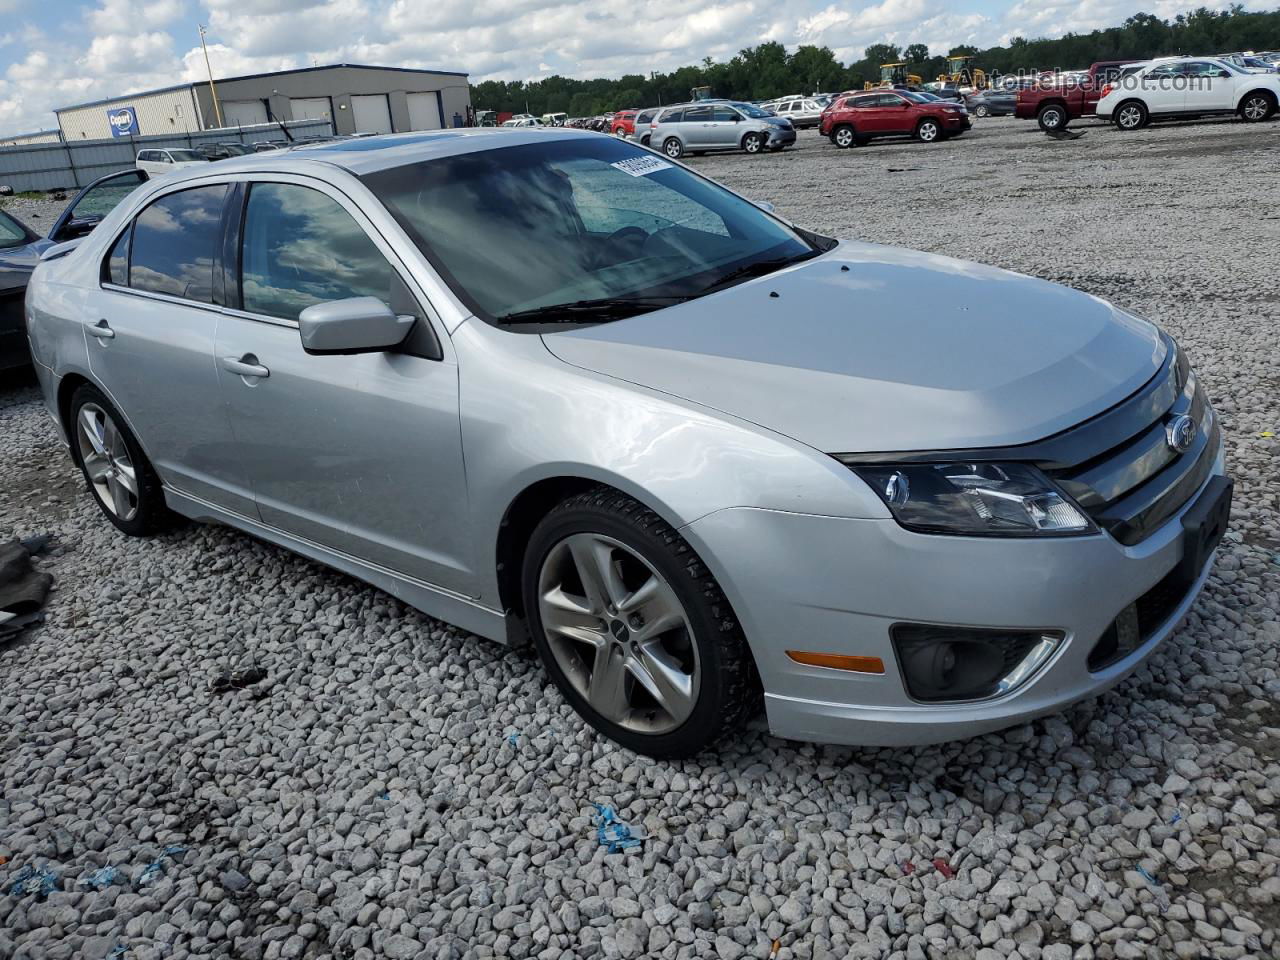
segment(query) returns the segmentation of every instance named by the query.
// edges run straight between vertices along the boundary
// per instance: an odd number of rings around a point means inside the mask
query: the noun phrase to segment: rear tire
[[[1242,99],[1238,111],[1241,119],[1247,122],[1262,122],[1268,120],[1275,112],[1277,108],[1276,100],[1265,92],[1261,91],[1255,91],[1247,94]]]
[[[838,148],[847,149],[857,145],[858,139],[853,127],[848,125],[842,125],[835,128],[831,135],[831,140]]]
[[[1131,100],[1120,104],[1114,114],[1114,122],[1117,128],[1126,131],[1134,131],[1146,126],[1150,121],[1149,111],[1141,101]]]
[[[754,132],[750,132],[745,134],[741,142],[741,146],[743,151],[749,154],[757,154],[761,152],[765,144],[764,138],[761,134]]]
[[[166,505],[161,481],[122,417],[103,392],[88,382],[77,388],[72,396],[69,409],[69,430],[73,459],[80,468],[90,492],[104,514],[120,530],[130,536],[147,537],[174,527],[178,518]]]
[[[1037,120],[1041,129],[1046,132],[1065,129],[1070,121],[1065,107],[1057,103],[1045,105],[1037,114]]]
[[[685,151],[682,143],[676,138],[672,137],[663,142],[663,151],[666,156],[672,159],[679,159],[683,156]]]
[[[562,502],[536,526],[526,551],[522,569],[523,600],[534,642],[545,669],[564,697],[595,729],[631,750],[661,759],[693,756],[739,728],[759,707],[759,681],[743,633],[717,582],[689,545],[670,525],[634,499],[608,487],[597,487]],[[643,592],[648,599],[629,607]],[[646,626],[657,630],[646,639]]]
[[[974,114],[976,117],[983,118],[990,116],[990,108],[984,104],[977,105],[974,110]]]

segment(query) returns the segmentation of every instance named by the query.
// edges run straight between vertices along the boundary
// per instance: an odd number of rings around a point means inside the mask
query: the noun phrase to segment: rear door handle
[[[95,324],[87,327],[89,334],[101,340],[106,340],[114,338],[116,334],[110,327],[105,318],[100,320]]]
[[[224,357],[221,362],[224,369],[244,377],[267,378],[270,372],[268,368],[258,363],[257,357],[250,353],[239,358],[235,357]]]

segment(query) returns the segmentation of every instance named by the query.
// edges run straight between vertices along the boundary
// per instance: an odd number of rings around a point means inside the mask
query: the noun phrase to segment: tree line
[[[1280,9],[1270,12],[1248,12],[1237,4],[1222,12],[1203,8],[1165,20],[1143,12],[1130,17],[1120,26],[1052,39],[1013,38],[1008,45],[980,49],[968,46],[955,46],[943,54],[916,43],[904,48],[884,42],[867,46],[860,60],[846,65],[839,62],[829,47],[804,45],[789,53],[782,43],[768,42],[745,49],[725,63],[710,59],[666,73],[634,74],[612,79],[579,80],[555,75],[536,81],[486,81],[472,85],[472,103],[479,109],[542,114],[561,111],[573,116],[592,116],[627,107],[643,107],[687,101],[693,88],[709,86],[715,96],[746,100],[758,100],[798,93],[860,89],[866,81],[879,81],[881,63],[906,60],[911,72],[930,82],[945,71],[947,56],[974,54],[976,66],[989,73],[1016,73],[1020,71],[1083,69],[1098,60],[1137,59],[1180,54],[1206,55],[1247,49],[1272,50],[1280,48]]]

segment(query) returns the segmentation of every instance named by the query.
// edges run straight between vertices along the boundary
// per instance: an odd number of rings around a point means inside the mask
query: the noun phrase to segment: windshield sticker
[[[674,166],[661,158],[650,156],[642,156],[616,162],[610,165],[634,177],[640,177],[656,173]]]

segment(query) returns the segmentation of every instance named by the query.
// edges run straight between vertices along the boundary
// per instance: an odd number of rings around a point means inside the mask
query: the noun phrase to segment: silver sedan
[[[27,301],[29,336],[48,410],[107,519],[127,534],[152,535],[182,517],[225,523],[364,579],[432,614],[502,643],[532,642],[563,697],[603,734],[653,756],[687,756],[730,734],[762,705],[777,736],[857,744],[914,744],[972,735],[1040,716],[1119,682],[1171,632],[1202,586],[1231,506],[1218,424],[1184,352],[1156,327],[1101,300],[1038,280],[944,257],[828,238],[798,227],[671,161],[619,139],[570,130],[458,130],[355,140],[206,164],[136,188],[86,238],[50,248],[35,271]]]

